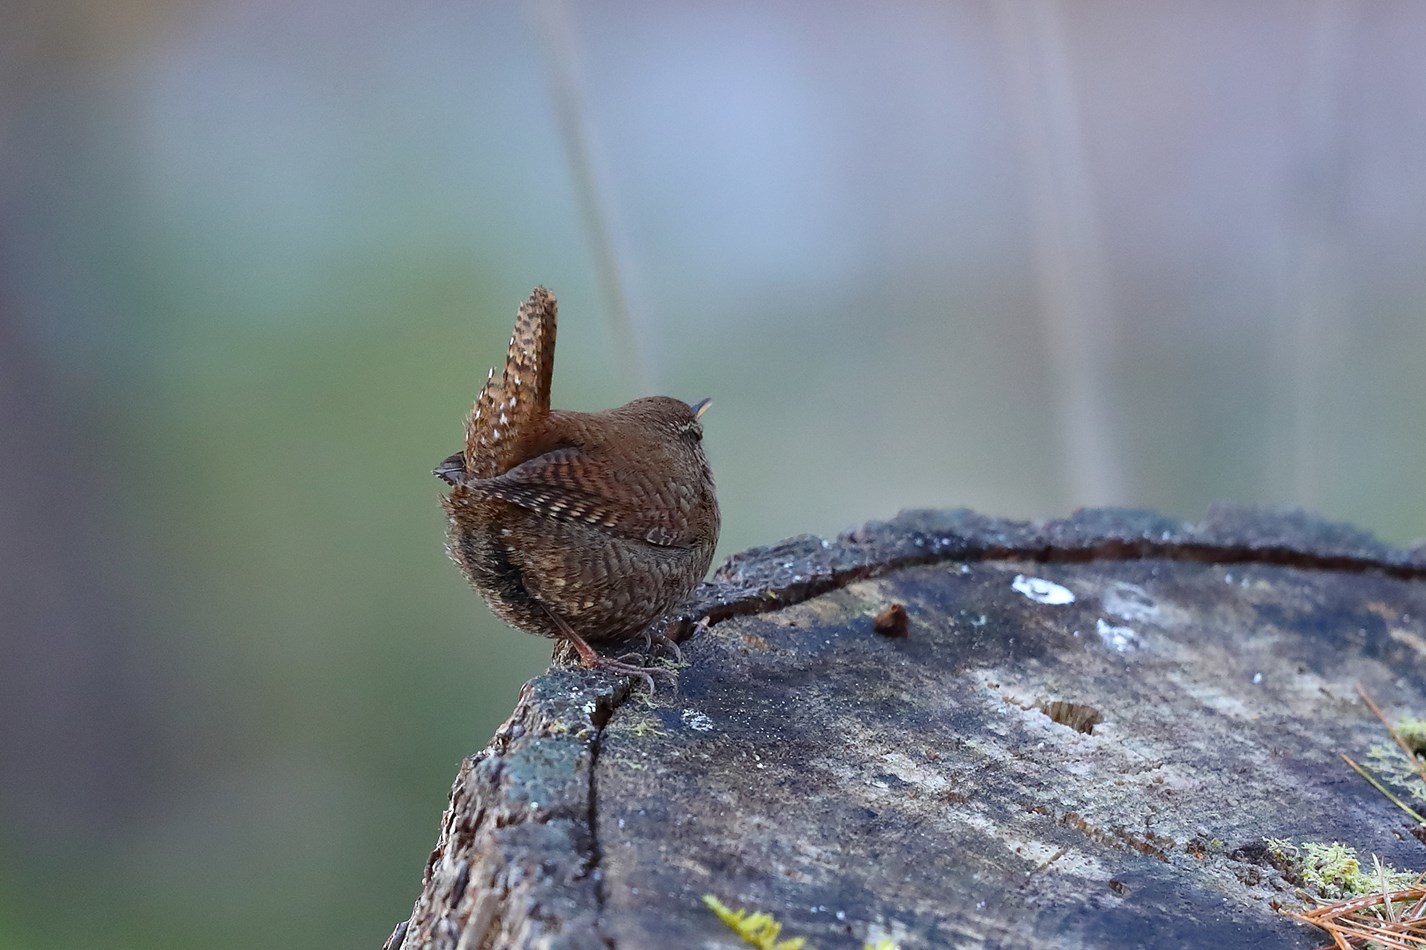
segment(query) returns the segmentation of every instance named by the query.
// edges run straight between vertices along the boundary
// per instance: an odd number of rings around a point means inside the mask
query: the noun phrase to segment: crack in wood
[[[832,541],[809,536],[735,555],[717,570],[715,582],[701,586],[693,604],[664,621],[668,630],[687,634],[693,619],[706,616],[712,624],[734,617],[761,614],[797,604],[858,582],[913,567],[949,562],[980,563],[1001,560],[1029,560],[1045,563],[1088,563],[1094,561],[1132,561],[1153,559],[1227,565],[1248,563],[1350,573],[1375,572],[1398,579],[1415,580],[1426,578],[1426,557],[1414,551],[1411,556],[1384,548],[1374,554],[1316,550],[1284,540],[1255,542],[1202,540],[1191,536],[1198,528],[1174,523],[1175,529],[1160,529],[1166,536],[1179,531],[1183,540],[1158,540],[1148,537],[1098,537],[1082,534],[1078,543],[1047,544],[1042,541],[1017,544],[996,543],[991,539],[1009,532],[1031,535],[1047,529],[1074,529],[1077,517],[1039,524],[978,518],[975,532],[900,530],[899,520],[932,513],[913,512],[887,523],[875,524]],[[818,553],[863,543],[863,537],[872,539],[865,557],[839,565],[819,563]],[[774,583],[749,584],[771,565]],[[1278,516],[1297,529],[1300,512]],[[1308,527],[1346,530],[1308,518]],[[1094,516],[1104,513],[1090,510],[1080,514]]]
[[[557,666],[526,685],[514,710],[483,752],[463,763],[412,916],[392,933],[385,947],[490,946],[503,939],[571,948],[611,948],[603,848],[599,826],[599,766],[608,721],[631,693],[632,679]],[[872,524],[832,540],[806,536],[730,557],[688,607],[663,621],[662,630],[687,637],[694,621],[706,616],[712,622],[774,611],[856,583],[917,566],[1019,559],[1055,564],[1158,559],[1228,565],[1258,564],[1337,572],[1375,572],[1397,579],[1426,579],[1426,546],[1407,551],[1390,550],[1362,533],[1296,513],[1214,512],[1201,525],[1188,525],[1145,512],[1082,512],[1064,520],[1034,523],[988,519],[965,512],[908,512],[889,522]],[[1125,838],[1116,839],[1162,860],[1158,840]],[[1077,828],[1084,821],[1072,812],[1061,820]]]

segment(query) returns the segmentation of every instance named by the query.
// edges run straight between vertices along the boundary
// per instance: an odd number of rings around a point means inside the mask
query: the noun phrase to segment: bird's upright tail
[[[488,478],[506,471],[525,457],[525,441],[539,429],[539,423],[548,415],[556,339],[557,303],[554,294],[538,286],[520,308],[509,345],[505,367],[499,376],[492,370],[467,419],[463,454],[464,472],[469,477]]]

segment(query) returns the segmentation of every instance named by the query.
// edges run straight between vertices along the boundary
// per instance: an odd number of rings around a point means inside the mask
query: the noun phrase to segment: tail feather
[[[465,472],[469,477],[486,478],[499,474],[522,461],[528,451],[527,443],[539,428],[538,423],[548,415],[556,336],[557,303],[553,294],[538,286],[520,309],[511,338],[504,370],[497,376],[492,370],[467,419],[463,454]]]

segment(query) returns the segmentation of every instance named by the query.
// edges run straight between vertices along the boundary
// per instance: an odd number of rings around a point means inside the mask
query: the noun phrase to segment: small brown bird
[[[584,666],[642,677],[653,688],[647,669],[598,654],[588,642],[617,641],[637,635],[686,598],[709,570],[721,523],[712,477],[701,443],[700,417],[710,401],[689,404],[670,397],[645,397],[618,408],[592,413],[549,410],[558,311],[554,294],[538,287],[520,308],[502,374],[492,370],[467,420],[463,450],[445,459],[433,472],[453,487],[441,502],[448,516],[448,554],[498,617],[527,632],[570,641]]]

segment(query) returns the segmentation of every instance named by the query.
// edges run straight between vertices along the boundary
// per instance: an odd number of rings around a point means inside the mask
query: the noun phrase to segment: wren
[[[463,449],[442,461],[433,472],[452,487],[441,500],[448,519],[448,554],[498,617],[526,632],[569,641],[584,666],[642,678],[653,691],[648,669],[597,653],[590,645],[647,635],[651,624],[683,601],[707,573],[718,538],[720,518],[711,472],[703,450],[700,418],[710,400],[689,404],[671,397],[645,397],[600,413],[550,410],[558,306],[552,293],[537,287],[519,311],[502,373],[492,369],[466,421]]]

